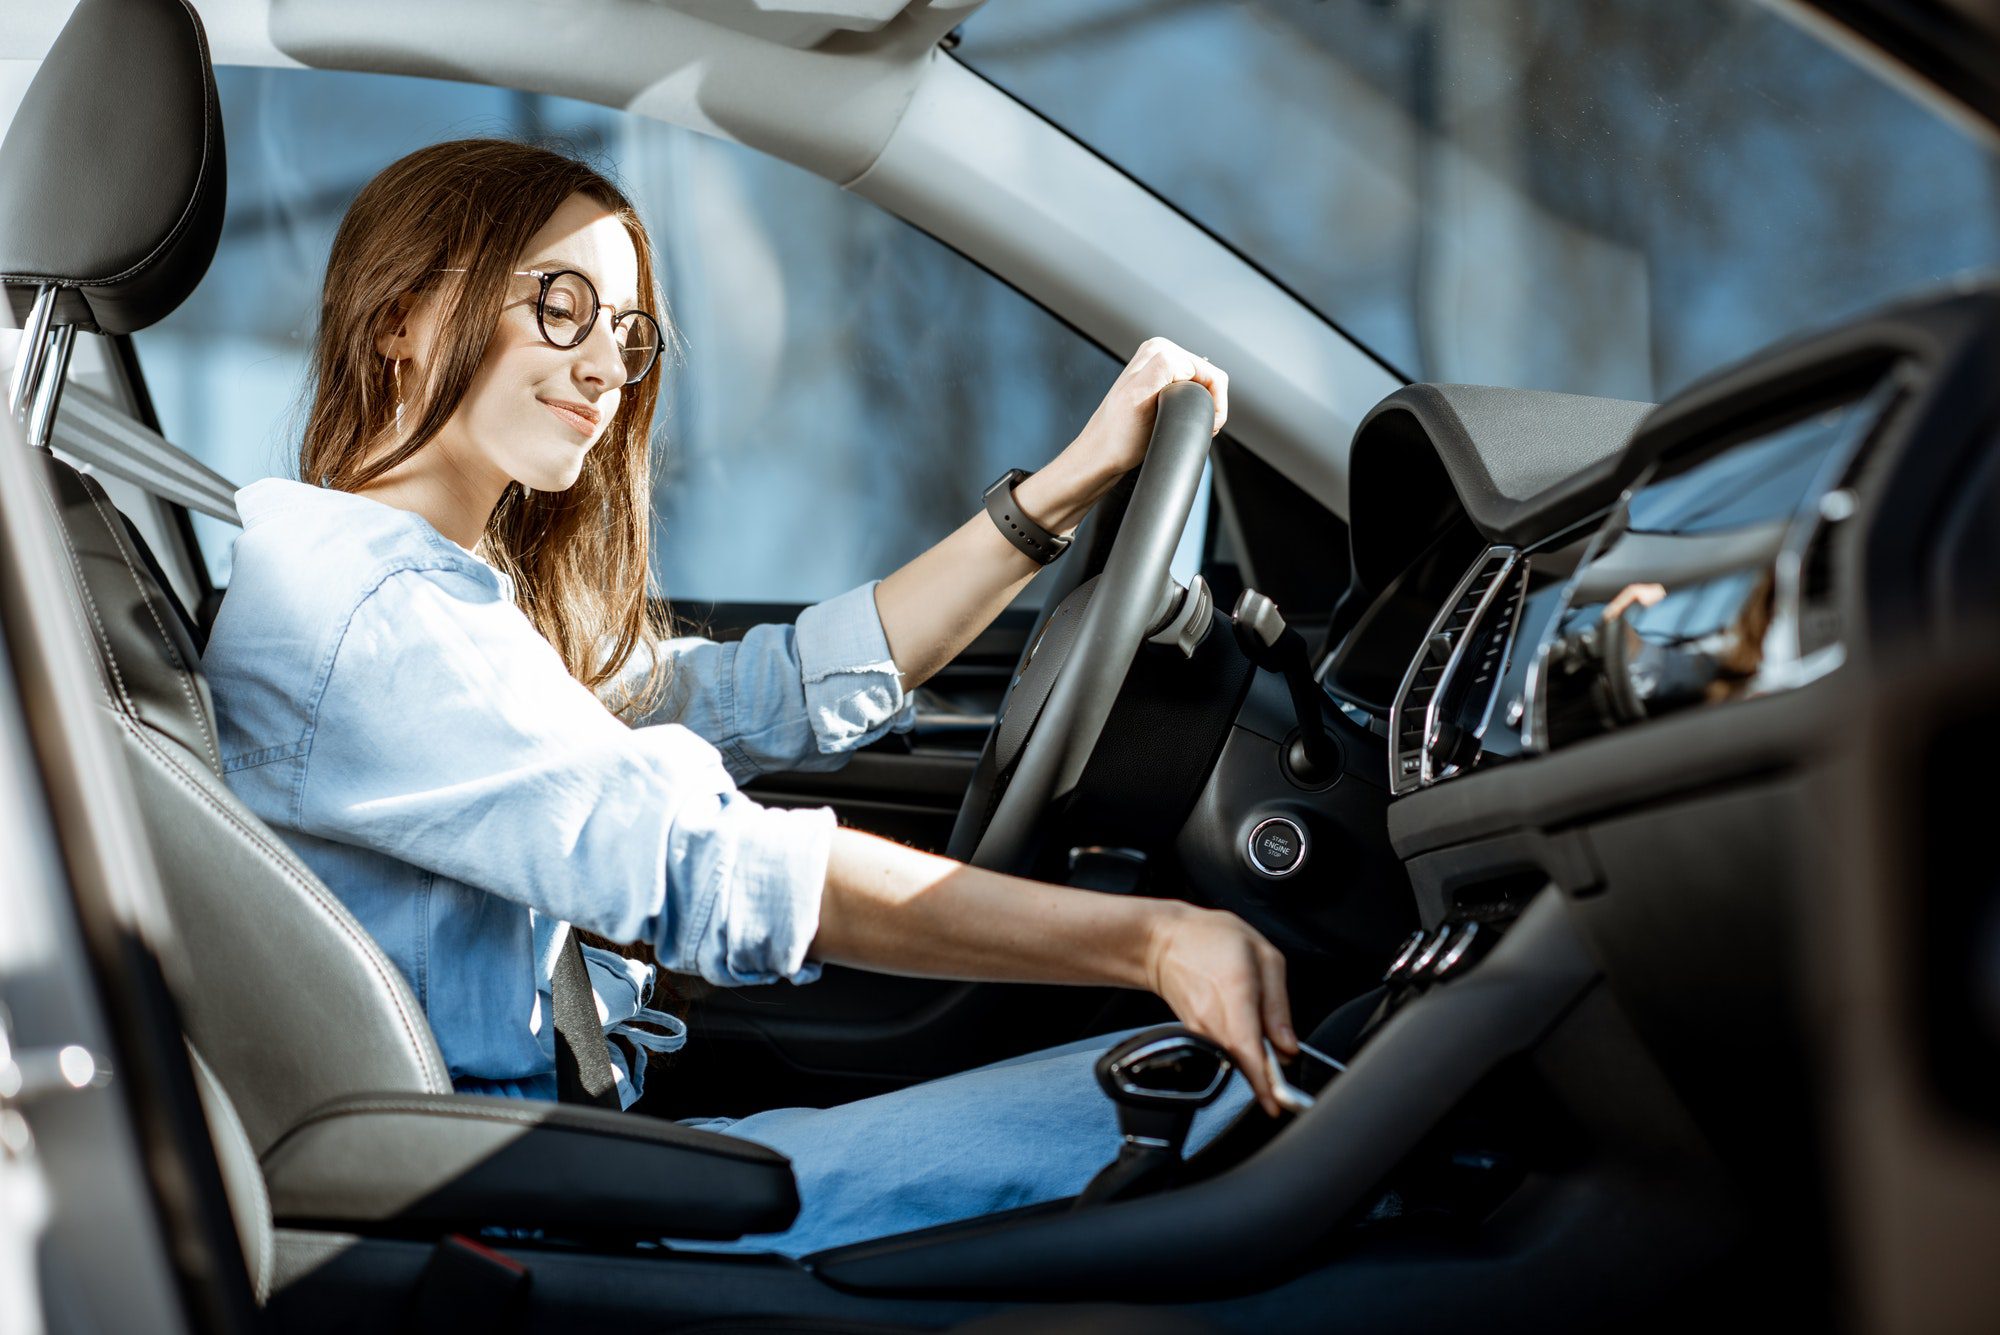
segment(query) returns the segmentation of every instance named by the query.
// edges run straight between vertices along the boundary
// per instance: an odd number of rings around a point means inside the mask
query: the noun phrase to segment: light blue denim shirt
[[[232,580],[204,655],[230,788],[285,839],[365,926],[414,987],[459,1089],[553,1097],[552,969],[570,923],[617,940],[650,942],[666,967],[730,986],[817,978],[805,954],[814,935],[834,819],[832,811],[769,809],[738,792],[736,784],[764,771],[837,768],[850,750],[913,721],[868,585],[807,609],[794,626],[759,626],[733,644],[684,637],[659,644],[674,673],[665,703],[636,727],[621,722],[575,677],[515,604],[512,581],[413,513],[360,496],[273,477],[241,489]],[[626,1104],[640,1092],[646,1049],[671,1050],[685,1040],[679,1022],[648,1008],[653,981],[649,967],[585,948],[606,1032],[633,1040],[631,1055],[612,1043]],[[649,646],[623,669],[642,673],[655,651]]]

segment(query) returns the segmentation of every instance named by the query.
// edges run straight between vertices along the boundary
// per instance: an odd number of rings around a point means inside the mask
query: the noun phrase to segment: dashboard
[[[1852,401],[1824,408],[1721,450],[1657,463],[1583,536],[1561,535],[1527,549],[1497,543],[1482,549],[1438,609],[1400,683],[1390,713],[1390,783],[1397,794],[1684,709],[1801,686],[1838,666],[1844,655],[1837,609],[1831,605],[1830,538],[1855,512],[1855,498],[1844,484],[1896,398],[1886,381]]]
[[[1501,428],[1482,431],[1499,390],[1470,406],[1445,393],[1395,395],[1356,432],[1356,477],[1374,460],[1373,486],[1398,486],[1397,533],[1356,521],[1351,615],[1320,669],[1322,686],[1343,708],[1371,713],[1387,738],[1387,787],[1398,798],[1471,774],[1521,762],[1679,714],[1797,690],[1841,668],[1869,621],[1869,582],[1858,535],[1873,510],[1907,536],[1912,515],[1889,496],[1910,468],[1894,463],[1911,438],[1936,439],[1939,419],[1963,435],[1965,403],[1954,378],[1994,324],[1996,300],[1984,292],[1919,303],[1787,346],[1699,383],[1659,408],[1576,413],[1564,397],[1520,391]],[[1512,461],[1513,496],[1497,494],[1501,452],[1521,453],[1520,416],[1535,415],[1561,444],[1542,450],[1542,473]],[[1947,561],[1933,575],[1932,619],[1960,612],[1946,590],[1971,586]],[[1919,600],[1899,599],[1884,628]]]

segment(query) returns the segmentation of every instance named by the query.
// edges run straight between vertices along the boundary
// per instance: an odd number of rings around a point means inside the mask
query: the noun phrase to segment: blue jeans
[[[1092,1073],[1098,1055],[1137,1029],[1073,1042],[829,1109],[790,1108],[767,1111],[739,1119],[688,1119],[682,1124],[759,1142],[790,1157],[802,1199],[799,1217],[788,1230],[724,1243],[675,1243],[687,1249],[805,1254],[822,1249],[1074,1195],[1115,1156],[1120,1142],[1115,1109]],[[1252,1102],[1248,1084],[1237,1072],[1214,1103],[1198,1114],[1187,1145],[1190,1153],[1208,1142]]]

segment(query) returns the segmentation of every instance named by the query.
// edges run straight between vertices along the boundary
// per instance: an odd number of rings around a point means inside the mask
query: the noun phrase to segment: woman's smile
[[[553,401],[545,399],[537,399],[567,425],[587,439],[595,433],[600,417],[600,412],[586,404],[572,401]]]

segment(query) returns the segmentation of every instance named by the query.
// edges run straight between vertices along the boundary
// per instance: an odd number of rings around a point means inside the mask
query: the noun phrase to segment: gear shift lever
[[[1176,1023],[1139,1032],[1105,1053],[1096,1064],[1097,1080],[1117,1106],[1122,1141],[1117,1158],[1097,1174],[1075,1203],[1079,1208],[1143,1194],[1166,1184],[1179,1169],[1186,1139],[1196,1111],[1215,1101],[1233,1067],[1220,1046]]]

